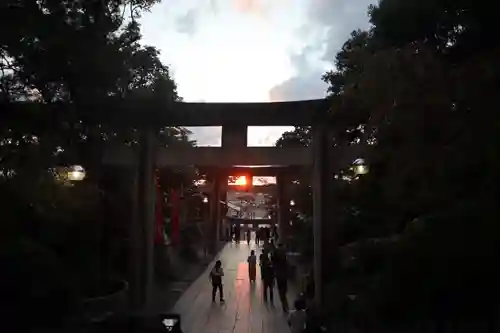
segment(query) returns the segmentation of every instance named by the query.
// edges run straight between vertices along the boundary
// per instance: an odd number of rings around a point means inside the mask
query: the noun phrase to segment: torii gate
[[[148,303],[153,280],[154,220],[153,180],[155,168],[174,166],[194,165],[213,168],[214,174],[211,204],[211,222],[213,229],[212,233],[214,244],[218,240],[221,217],[221,188],[227,186],[227,176],[231,174],[243,174],[254,176],[276,176],[278,189],[279,227],[283,234],[288,224],[289,201],[285,196],[285,186],[288,167],[297,168],[311,168],[313,183],[313,203],[314,267],[315,299],[318,304],[322,304],[323,282],[323,248],[322,225],[330,219],[328,206],[332,204],[329,200],[328,190],[330,189],[332,156],[336,156],[335,165],[346,165],[352,161],[344,149],[331,147],[328,134],[327,117],[328,104],[325,99],[303,101],[271,103],[191,103],[177,102],[169,104],[161,121],[162,126],[222,126],[222,147],[167,148],[154,145],[154,131],[146,128],[143,133],[143,139],[139,150],[123,147],[108,149],[103,158],[104,164],[120,165],[136,170],[133,185],[137,215],[133,214],[131,233],[133,239],[131,264],[134,272],[131,283],[131,291],[136,307],[140,308]],[[289,148],[265,147],[247,147],[247,126],[313,126],[313,147]],[[245,166],[263,166],[254,169]]]

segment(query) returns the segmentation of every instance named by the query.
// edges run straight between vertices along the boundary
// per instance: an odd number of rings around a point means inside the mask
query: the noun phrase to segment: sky
[[[332,60],[353,29],[368,29],[367,7],[377,0],[164,0],[159,4],[155,5],[150,12],[143,15],[141,20],[144,44],[157,47],[161,52],[161,60],[170,67],[174,79],[178,86],[178,94],[187,102],[263,102],[286,101],[325,98],[327,86],[321,79],[322,74],[334,67]],[[293,127],[249,127],[248,146],[272,146],[282,133]],[[220,146],[220,128],[189,128],[193,133],[192,137],[201,145]]]

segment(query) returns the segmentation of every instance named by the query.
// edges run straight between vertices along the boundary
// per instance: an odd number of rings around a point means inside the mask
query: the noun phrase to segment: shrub
[[[7,327],[15,327],[19,331],[25,331],[35,328],[57,327],[77,307],[77,292],[70,283],[63,267],[55,254],[46,247],[32,240],[25,238],[21,238],[2,245],[0,256],[0,264],[2,271],[0,278],[0,302],[2,310],[2,326]]]

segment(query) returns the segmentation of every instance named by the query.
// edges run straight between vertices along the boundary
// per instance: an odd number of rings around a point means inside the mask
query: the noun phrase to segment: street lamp
[[[76,165],[71,167],[67,174],[68,179],[71,181],[81,181],[85,178],[86,174],[84,169],[82,166]]]
[[[290,200],[290,206],[295,206],[295,201],[294,200]]]
[[[204,204],[208,203],[208,198],[206,197],[203,198],[203,203],[206,203]]]

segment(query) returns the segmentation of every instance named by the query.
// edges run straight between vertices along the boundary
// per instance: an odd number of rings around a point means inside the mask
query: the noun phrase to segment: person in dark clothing
[[[276,243],[279,239],[279,236],[277,227],[275,225],[273,228],[273,237]]]
[[[238,243],[240,242],[241,232],[240,226],[238,225],[236,225],[235,230],[235,242]]]
[[[276,250],[276,247],[273,239],[271,238],[269,241],[270,249],[271,252],[270,252],[272,256]]]
[[[282,270],[282,271],[286,270],[287,260],[286,253],[284,247],[282,243],[278,243],[278,244],[275,248],[274,243],[275,242],[271,242],[273,250],[271,254],[272,255],[271,257],[273,262],[273,266],[274,266],[276,270]]]
[[[288,312],[289,307],[288,304],[287,294],[288,286],[288,265],[285,251],[282,244],[278,244],[278,246],[273,252],[272,259],[274,271],[278,288],[279,295],[282,306],[283,312]]]
[[[249,278],[250,282],[254,282],[255,284],[256,278],[256,267],[257,261],[254,250],[251,250],[250,256],[249,256],[247,260],[249,267]]]
[[[213,289],[212,290],[212,302],[216,303],[215,302],[215,298],[217,291],[218,290],[219,290],[220,300],[220,302],[224,302],[223,296],[223,292],[222,277],[224,274],[220,260],[217,260],[215,265],[210,274],[210,281],[211,279]]]
[[[266,252],[265,248],[261,254],[260,253],[259,260],[259,265],[261,266],[261,270],[262,270],[262,266],[264,259],[264,257],[267,255]],[[263,279],[262,273],[261,276]]]
[[[265,302],[267,302],[268,296],[269,291],[269,297],[272,304],[273,300],[274,275],[272,264],[266,251],[264,251],[260,256],[261,277],[263,282],[263,298]]]

